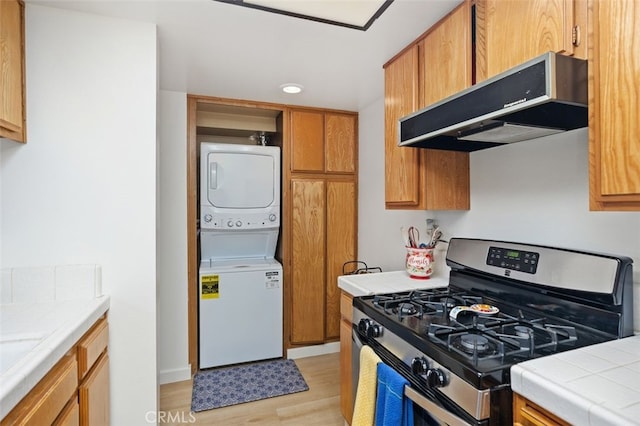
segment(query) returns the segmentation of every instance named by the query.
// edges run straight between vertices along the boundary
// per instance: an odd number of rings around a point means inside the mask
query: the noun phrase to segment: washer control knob
[[[424,375],[429,369],[428,361],[423,357],[415,357],[411,362],[411,368],[413,373],[421,375]]]
[[[237,222],[235,223],[237,227],[241,227],[242,226],[242,222],[238,220],[239,221],[235,221]]]
[[[427,369],[426,376],[427,385],[432,388],[443,387],[447,384],[447,379],[445,373],[441,369],[435,368]]]
[[[228,220],[227,225],[229,227],[233,227],[233,225],[234,225],[232,220]]]
[[[269,215],[269,221],[271,222],[275,222],[277,218],[277,216],[273,213]]]
[[[212,216],[211,214],[207,214],[204,216],[204,220],[206,223],[210,223],[212,220]]]

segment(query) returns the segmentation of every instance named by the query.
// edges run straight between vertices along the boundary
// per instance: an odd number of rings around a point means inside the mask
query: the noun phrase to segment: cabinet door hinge
[[[572,42],[573,46],[579,46],[581,41],[581,36],[580,27],[579,25],[575,25],[572,29]]]

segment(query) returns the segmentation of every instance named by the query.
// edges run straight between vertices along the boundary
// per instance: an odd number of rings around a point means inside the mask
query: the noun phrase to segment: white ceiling
[[[202,95],[358,111],[383,96],[384,84],[383,64],[457,5],[462,0],[395,0],[379,18],[365,31],[332,25],[210,0],[80,0],[25,0],[30,3],[103,15],[157,23],[159,44],[159,76],[161,89]],[[288,95],[280,92],[279,85],[292,82],[302,84],[305,89],[300,95]],[[316,0],[329,5],[336,0]]]

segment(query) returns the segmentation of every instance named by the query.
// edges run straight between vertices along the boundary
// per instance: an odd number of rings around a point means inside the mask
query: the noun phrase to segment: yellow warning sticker
[[[201,276],[201,299],[215,299],[219,298],[219,275],[207,275]]]

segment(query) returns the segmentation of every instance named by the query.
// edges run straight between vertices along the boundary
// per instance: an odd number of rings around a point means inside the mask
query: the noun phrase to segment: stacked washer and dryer
[[[202,143],[200,153],[200,231],[199,308],[199,365],[201,369],[265,359],[283,357],[283,344],[282,265],[274,259],[280,224],[280,148],[272,146],[208,143]]]

